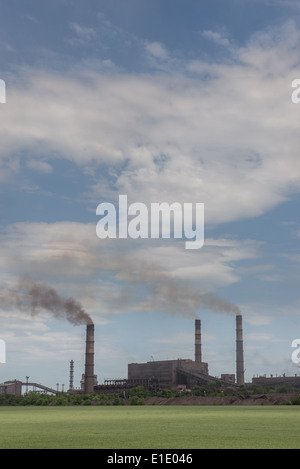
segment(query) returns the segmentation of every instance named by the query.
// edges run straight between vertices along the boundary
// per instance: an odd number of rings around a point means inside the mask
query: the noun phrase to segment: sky
[[[202,319],[202,358],[212,376],[235,372],[235,311],[243,314],[245,378],[250,383],[254,375],[299,375],[298,365],[292,362],[292,341],[300,337],[300,220],[299,215],[300,193],[300,104],[292,103],[292,81],[300,77],[300,5],[298,0],[84,0],[2,0],[0,8],[0,77],[6,84],[6,103],[0,103],[0,339],[6,343],[6,361],[0,364],[0,382],[17,379],[69,388],[69,362],[74,359],[74,383],[77,388],[84,370],[85,328],[38,306],[33,310],[24,285],[42,283],[64,298],[74,298],[95,322],[95,372],[100,383],[113,378],[127,378],[127,363],[183,358],[194,359],[194,319]],[[169,238],[99,238],[96,233],[98,204],[109,203],[118,209],[119,195],[127,195],[128,204],[139,203],[149,208],[152,203],[204,204],[204,246],[199,249],[185,249],[185,239]]]

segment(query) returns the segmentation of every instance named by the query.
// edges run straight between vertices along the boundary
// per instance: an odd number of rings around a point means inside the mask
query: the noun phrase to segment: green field
[[[74,407],[0,407],[0,449],[43,448],[58,448],[143,449],[180,449],[211,448],[215,449],[230,448],[240,449],[300,448],[300,406],[146,406]]]

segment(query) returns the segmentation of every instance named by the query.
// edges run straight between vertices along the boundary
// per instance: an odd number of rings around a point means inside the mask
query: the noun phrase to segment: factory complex
[[[173,389],[184,390],[217,382],[222,388],[246,386],[244,379],[244,360],[242,314],[236,316],[236,374],[223,374],[219,377],[210,376],[208,363],[202,361],[201,322],[200,318],[195,320],[195,355],[194,360],[181,358],[170,360],[151,361],[144,363],[128,363],[128,379],[115,379],[105,380],[103,384],[97,384],[97,376],[94,371],[94,324],[90,321],[86,326],[85,369],[82,375],[81,388],[74,387],[74,361],[70,360],[69,388],[66,392],[70,394],[80,393],[85,394],[115,392],[140,386],[153,390]],[[58,394],[59,390],[36,383],[29,382],[27,378],[26,382],[15,380],[5,382],[0,385],[0,394],[21,394],[31,386],[39,392]],[[300,377],[272,377],[262,377],[252,378],[252,384],[279,386],[287,384],[300,388]]]

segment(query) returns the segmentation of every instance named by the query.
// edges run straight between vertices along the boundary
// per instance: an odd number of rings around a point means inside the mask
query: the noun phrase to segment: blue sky
[[[235,316],[193,303],[192,299],[207,291],[240,307],[244,321],[245,378],[249,381],[258,374],[296,374],[299,368],[291,360],[291,342],[300,336],[299,253],[300,227],[299,211],[300,193],[299,134],[300,105],[291,103],[292,81],[300,76],[300,9],[298,0],[242,0],[113,0],[107,1],[55,0],[51,2],[27,0],[6,0],[1,3],[0,26],[0,78],[6,81],[7,94],[6,103],[0,105],[0,167],[1,193],[0,296],[13,298],[21,279],[41,281],[56,289],[60,295],[77,299],[92,317],[96,326],[96,371],[99,381],[127,376],[127,364],[155,359],[194,358],[194,317],[202,318],[203,356],[212,375],[235,372]],[[75,384],[79,386],[84,360],[84,328],[55,318],[42,309],[35,317],[12,302],[0,305],[0,336],[7,344],[7,362],[0,365],[0,380],[29,378],[47,385],[68,384],[69,360],[75,361]],[[201,250],[184,250],[184,241],[175,239],[102,240],[96,237],[96,207],[103,202],[117,203],[119,194],[127,194],[129,202],[205,203],[205,244]]]

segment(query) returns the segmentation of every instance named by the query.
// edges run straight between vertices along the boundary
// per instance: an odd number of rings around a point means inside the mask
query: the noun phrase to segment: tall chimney
[[[201,321],[198,319],[196,319],[195,322],[195,362],[200,363],[201,363],[202,359],[201,344]]]
[[[69,389],[72,390],[74,389],[74,362],[72,359],[70,362],[70,374]]]
[[[243,346],[243,335],[242,320],[242,316],[237,314],[236,319],[236,375],[237,383],[239,386],[244,385],[244,367]]]
[[[86,344],[85,367],[85,371],[84,392],[85,394],[89,394],[93,392],[94,388],[94,324],[87,324],[86,329]]]

